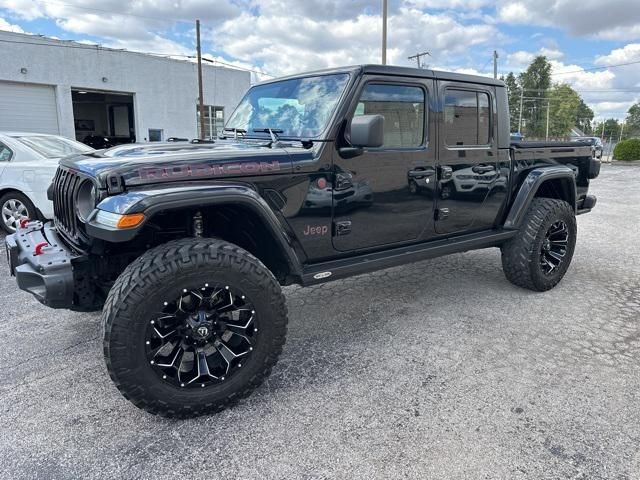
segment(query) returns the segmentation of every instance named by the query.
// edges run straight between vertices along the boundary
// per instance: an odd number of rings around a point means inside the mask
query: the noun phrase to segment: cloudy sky
[[[203,51],[211,58],[263,72],[262,78],[339,65],[380,62],[381,0],[27,0],[0,0],[0,30],[10,30],[139,51],[192,56],[195,49],[194,19],[199,17],[203,26]],[[389,64],[411,65],[408,55],[427,50],[432,54],[427,63],[433,68],[492,75],[492,50],[499,51],[499,73],[520,72],[537,53],[545,54],[553,63],[553,81],[570,83],[595,110],[597,116],[623,118],[629,106],[640,99],[640,0],[389,0]]]

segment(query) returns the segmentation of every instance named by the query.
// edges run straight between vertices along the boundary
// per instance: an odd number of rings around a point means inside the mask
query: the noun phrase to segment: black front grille
[[[75,203],[78,191],[83,181],[81,177],[73,171],[59,167],[53,181],[53,198],[55,221],[56,226],[61,233],[75,244],[81,244],[83,238],[76,212]]]

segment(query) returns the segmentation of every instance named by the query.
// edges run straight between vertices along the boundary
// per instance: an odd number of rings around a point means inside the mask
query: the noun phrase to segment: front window
[[[383,148],[409,148],[421,146],[424,140],[425,98],[424,90],[417,86],[411,86],[384,84],[368,84],[363,91],[353,116],[378,114],[384,116],[384,139]]]
[[[245,130],[250,136],[256,130],[271,129],[277,132],[279,136],[312,138],[321,135],[325,129],[347,84],[349,77],[348,73],[290,79],[257,86],[250,89],[231,116],[226,127]]]
[[[35,136],[24,136],[16,137],[17,140],[46,158],[61,158],[70,155],[92,152],[93,149],[84,144],[61,137],[51,136]]]

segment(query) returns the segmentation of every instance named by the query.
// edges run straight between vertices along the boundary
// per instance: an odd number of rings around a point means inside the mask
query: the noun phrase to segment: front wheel
[[[577,235],[577,227],[575,215],[572,207],[566,202],[562,200],[546,198],[534,198],[524,219],[518,234],[502,246],[502,264],[505,275],[510,282],[521,287],[536,291],[546,291],[558,284],[565,274],[571,262],[575,247]]]
[[[103,311],[104,353],[109,374],[122,394],[138,407],[163,416],[185,418],[219,411],[251,393],[266,378],[277,361],[286,337],[287,313],[284,298],[277,280],[263,264],[248,252],[232,244],[216,239],[182,239],[162,245],[148,251],[127,267],[112,287]]]

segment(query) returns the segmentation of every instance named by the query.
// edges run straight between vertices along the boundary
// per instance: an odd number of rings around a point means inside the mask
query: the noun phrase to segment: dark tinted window
[[[6,161],[10,160],[12,156],[12,152],[9,148],[4,145],[0,143],[0,162]]]
[[[425,97],[424,90],[419,87],[381,84],[368,84],[363,91],[357,106],[355,115],[368,115],[379,114],[385,117],[384,130],[384,141],[383,148],[400,148],[417,147],[423,144],[425,113]]]
[[[444,127],[445,143],[450,146],[477,145],[487,145],[490,141],[490,118],[491,112],[489,94],[482,92],[447,89],[445,95],[444,118]]]

